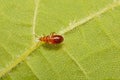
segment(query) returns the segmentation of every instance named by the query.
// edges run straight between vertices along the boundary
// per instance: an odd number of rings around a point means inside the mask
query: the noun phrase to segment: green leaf
[[[0,80],[116,80],[120,79],[120,34],[120,0],[34,0],[0,0],[0,58]],[[64,36],[64,43],[57,45],[51,45],[43,43],[44,44],[35,41],[39,38],[34,35],[48,35],[52,32],[55,32]]]

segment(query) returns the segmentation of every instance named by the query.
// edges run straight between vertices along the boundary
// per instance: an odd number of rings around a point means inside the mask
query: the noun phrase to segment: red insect
[[[40,37],[39,40],[49,44],[61,44],[59,43],[63,42],[64,38],[60,35],[57,35],[54,33],[49,34],[51,35]]]

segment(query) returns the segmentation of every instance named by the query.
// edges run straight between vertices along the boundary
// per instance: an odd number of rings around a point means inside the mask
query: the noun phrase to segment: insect
[[[54,33],[49,34],[51,35],[40,37],[39,39],[40,41],[50,44],[61,44],[59,43],[63,42],[64,38],[60,35],[58,35],[53,32]]]

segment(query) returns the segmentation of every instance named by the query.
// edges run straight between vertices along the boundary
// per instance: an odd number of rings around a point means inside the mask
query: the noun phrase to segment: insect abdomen
[[[54,35],[52,36],[51,37],[51,43],[54,44],[58,44],[62,42],[63,42],[63,37],[60,35]]]

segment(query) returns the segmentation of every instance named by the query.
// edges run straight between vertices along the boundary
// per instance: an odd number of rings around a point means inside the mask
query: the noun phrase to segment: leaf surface
[[[116,80],[120,79],[120,34],[120,22],[119,24],[120,18],[120,1],[116,0],[116,2],[112,0],[90,0],[92,1],[86,0],[47,0],[41,0],[37,2],[38,0],[32,1],[34,0],[0,0],[0,37],[1,35],[0,44],[0,72],[1,80],[110,80]],[[34,36],[34,31],[38,36],[43,34],[47,35],[53,32],[57,33],[61,32],[65,39],[63,43],[59,45],[53,45],[43,44],[37,45],[36,41],[34,40],[38,38]]]

